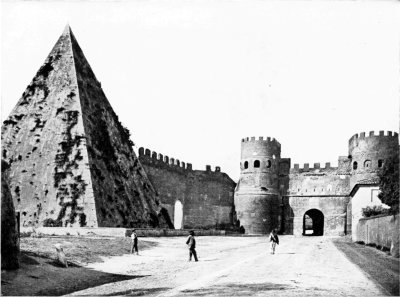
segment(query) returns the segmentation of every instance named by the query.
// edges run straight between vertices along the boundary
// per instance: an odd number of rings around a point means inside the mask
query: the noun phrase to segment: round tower
[[[349,157],[351,160],[351,165],[350,170],[351,174],[350,183],[350,190],[358,183],[373,183],[378,181],[378,176],[377,174],[380,169],[389,158],[399,156],[399,144],[398,133],[389,131],[385,135],[385,131],[380,131],[379,135],[375,135],[373,130],[368,135],[364,132],[356,134],[349,139]]]
[[[278,180],[278,168],[281,151],[281,146],[279,142],[272,138],[268,137],[264,140],[262,136],[256,140],[254,136],[250,138],[242,139],[241,146],[241,164],[240,162],[241,172],[239,181],[235,191],[235,207],[237,214],[237,218],[244,229],[246,234],[267,234],[273,229],[279,227],[279,220],[280,206]]]

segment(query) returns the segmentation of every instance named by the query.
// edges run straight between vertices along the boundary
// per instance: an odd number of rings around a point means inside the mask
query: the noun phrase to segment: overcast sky
[[[192,163],[195,169],[204,169],[206,164],[219,166],[235,180],[239,177],[240,147],[241,138],[255,136],[276,137],[282,146],[282,157],[290,157],[293,163],[329,162],[336,164],[339,155],[347,156],[348,139],[355,133],[383,130],[399,131],[399,94],[400,16],[399,3],[392,1],[230,1],[217,0],[191,1],[187,0],[155,1],[69,1],[59,2],[15,1],[2,3],[1,28],[1,87],[2,121],[6,118],[42,64],[68,22],[83,51],[113,108],[125,126],[129,128],[137,148],[143,146],[182,161]]]

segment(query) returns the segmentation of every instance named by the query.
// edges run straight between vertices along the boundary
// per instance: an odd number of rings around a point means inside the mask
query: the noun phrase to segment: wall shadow
[[[6,296],[58,296],[63,295],[93,287],[99,286],[105,284],[133,279],[146,276],[140,275],[126,275],[107,273],[90,269],[83,266],[75,265],[69,262],[70,267],[65,268],[55,263],[54,259],[41,257],[34,253],[20,252],[20,269],[11,271],[2,271],[1,276],[1,295]]]

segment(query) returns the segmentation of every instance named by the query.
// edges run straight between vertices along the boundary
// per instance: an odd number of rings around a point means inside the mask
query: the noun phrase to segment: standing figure
[[[277,234],[277,230],[275,229],[274,228],[270,234],[270,238],[269,236],[271,248],[271,254],[274,254],[275,252],[276,245],[279,244],[279,239]]]
[[[61,244],[58,243],[54,245],[55,249],[56,247],[57,257],[58,262],[64,266],[64,267],[68,268],[68,262],[67,262],[65,254],[61,245]]]
[[[131,235],[131,253],[134,253],[136,250],[136,255],[138,255],[138,237],[136,233],[136,231],[134,228]]]
[[[198,261],[197,254],[195,249],[196,245],[196,242],[194,236],[194,231],[190,231],[186,243],[189,249],[189,261],[191,261],[192,255],[193,255],[196,262]]]

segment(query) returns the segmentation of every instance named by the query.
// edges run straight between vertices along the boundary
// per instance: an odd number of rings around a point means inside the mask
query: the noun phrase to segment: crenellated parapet
[[[257,138],[255,137],[247,137],[242,139],[242,142],[256,142],[271,143],[273,145],[278,145],[276,146],[281,147],[281,145],[275,138],[271,137],[266,137],[265,140],[263,136],[261,136]]]
[[[379,131],[379,133],[375,133],[375,131],[371,131],[367,133],[366,132],[362,132],[358,134],[353,135],[349,140],[349,150],[353,150],[352,149],[360,144],[360,142],[365,142],[373,144],[374,143],[389,143],[398,141],[398,134],[397,132],[387,131]]]
[[[191,163],[187,163],[171,157],[158,153],[147,148],[140,147],[138,152],[140,160],[143,164],[150,164],[154,166],[161,167],[165,169],[172,170],[184,173],[187,172],[202,172],[212,174],[222,174],[220,166],[216,166],[214,170],[212,170],[211,165],[206,165],[205,170],[193,170]]]
[[[171,158],[170,157],[156,152],[146,148],[140,147],[138,153],[139,151],[139,157],[142,163],[151,163],[159,165],[164,167],[168,167],[175,170],[190,171],[192,170],[192,164],[184,162],[181,162],[179,159]]]
[[[272,159],[280,158],[281,148],[281,144],[275,139],[271,137],[265,137],[267,138],[261,137],[248,137],[242,139],[241,144],[241,160],[256,158],[261,157],[268,157]]]
[[[296,163],[293,166],[290,170],[290,173],[299,173],[303,172],[314,171],[318,170],[320,172],[329,171],[333,171],[337,170],[337,167],[333,167],[330,162],[328,162],[324,163],[321,167],[321,163],[317,162],[319,163],[313,163],[311,167],[309,163],[304,163],[301,167],[300,164]]]
[[[383,166],[387,162],[393,157],[399,155],[399,144],[398,133],[389,131],[385,132],[381,130],[377,135],[373,130],[367,134],[364,132],[352,136],[349,141],[349,147],[348,158],[350,161],[351,182],[350,187],[354,187],[358,183],[360,183],[365,180],[375,180],[379,171]]]
[[[351,161],[348,157],[340,156],[338,160],[338,167],[332,166],[330,162],[322,163],[322,167],[320,163],[313,163],[310,167],[310,163],[305,163],[301,166],[295,162],[294,166],[290,170],[290,174],[306,174],[326,175],[324,174],[333,175],[331,174],[338,175],[350,175],[350,165]]]

